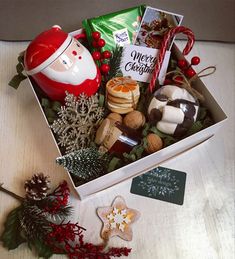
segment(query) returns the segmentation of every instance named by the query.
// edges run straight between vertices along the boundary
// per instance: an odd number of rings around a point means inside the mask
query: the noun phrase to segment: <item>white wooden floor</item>
[[[128,243],[118,238],[113,238],[110,244],[117,246],[128,246],[133,248],[130,259],[215,259],[219,258],[230,259],[234,258],[234,144],[234,140],[235,64],[235,44],[229,44],[206,42],[197,42],[190,56],[199,55],[202,61],[198,69],[215,64],[217,68],[216,74],[202,79],[229,117],[226,124],[212,139],[173,159],[161,165],[186,172],[187,178],[184,205],[180,206],[165,202],[134,195],[130,193],[131,180],[101,192],[81,202],[77,198],[73,191],[71,201],[75,209],[72,220],[79,220],[80,224],[86,228],[86,239],[92,242],[100,242],[99,234],[102,224],[96,214],[96,208],[110,205],[115,196],[122,195],[130,207],[137,209],[141,212],[141,218],[133,227],[134,236],[132,241]],[[17,92],[6,84],[14,74],[18,53],[26,48],[27,43],[0,42],[0,166],[0,182],[4,182],[4,186],[20,195],[24,195],[23,183],[25,179],[30,178],[33,173],[40,172],[50,175],[53,185],[55,185],[63,179],[68,179],[64,171],[54,163],[58,153],[33,94],[27,82],[22,83]],[[26,259],[35,257],[24,244],[17,249],[9,252],[0,243],[0,259]],[[3,229],[3,223],[8,212],[18,205],[17,201],[3,193],[0,193],[0,233]],[[178,46],[182,47],[185,43],[177,41]],[[67,258],[62,256],[55,256],[52,258]]]

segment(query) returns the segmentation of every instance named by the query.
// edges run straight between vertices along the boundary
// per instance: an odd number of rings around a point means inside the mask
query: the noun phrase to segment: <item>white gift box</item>
[[[198,78],[195,83],[195,88],[205,97],[206,101],[205,105],[209,110],[215,123],[211,126],[196,133],[188,137],[181,140],[176,143],[164,148],[159,151],[145,157],[107,174],[100,177],[77,187],[75,186],[71,177],[69,173],[68,173],[72,183],[80,198],[82,199],[100,191],[110,187],[127,179],[132,178],[145,172],[159,165],[164,161],[181,153],[203,142],[213,136],[217,130],[221,127],[227,118],[221,107],[207,89],[203,82]],[[53,133],[50,127],[36,92],[34,87],[38,87],[33,82],[29,76],[28,79],[37,100],[52,136],[58,149],[60,154],[61,153]],[[177,59],[184,59],[184,57],[175,45],[173,45],[172,50]],[[70,34],[74,35],[78,34],[82,31],[78,30]]]

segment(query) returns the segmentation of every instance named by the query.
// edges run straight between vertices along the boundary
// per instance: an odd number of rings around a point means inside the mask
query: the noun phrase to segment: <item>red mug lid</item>
[[[39,34],[35,39],[31,41],[25,52],[24,58],[24,62],[26,73],[30,75],[38,73],[54,61],[57,57],[61,55],[70,43],[72,39],[70,35],[62,30],[59,26],[55,25],[50,29]]]

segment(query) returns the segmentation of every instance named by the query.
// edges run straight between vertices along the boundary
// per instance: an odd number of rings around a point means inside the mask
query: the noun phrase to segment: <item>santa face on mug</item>
[[[42,33],[33,40],[28,47],[25,54],[25,61],[24,61],[27,74],[32,76],[42,90],[53,100],[64,101],[65,94],[66,90],[76,96],[82,93],[84,93],[89,96],[96,93],[100,84],[101,78],[100,72],[95,63],[89,51],[79,42],[68,34],[62,31],[60,27],[54,27],[49,30]]]
[[[61,83],[75,85],[73,86],[79,85],[87,79],[93,80],[96,76],[97,70],[96,66],[88,50],[84,47],[77,41],[73,38],[72,42],[66,50],[50,65],[43,70],[42,73],[52,80],[56,81]]]

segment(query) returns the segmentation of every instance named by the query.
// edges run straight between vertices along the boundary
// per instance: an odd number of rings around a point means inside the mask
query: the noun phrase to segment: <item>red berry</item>
[[[186,76],[190,77],[189,78],[193,77],[196,73],[194,69],[190,68],[185,71]]]
[[[107,74],[109,72],[110,68],[111,67],[107,64],[103,63],[100,67],[100,70],[102,74]]]
[[[191,65],[198,65],[200,62],[200,58],[198,56],[194,56],[191,60]]]
[[[98,48],[99,47],[97,41],[92,41],[92,45],[94,48]]]
[[[93,59],[96,60],[100,60],[101,56],[101,53],[98,51],[94,51],[92,54]]]
[[[104,39],[100,38],[97,42],[98,46],[102,48],[103,47],[104,47],[106,43]]]
[[[97,41],[99,40],[101,36],[100,32],[96,31],[92,32],[92,38]]]
[[[168,85],[172,83],[173,82],[169,79],[165,79],[164,81],[164,85]]]
[[[109,59],[111,56],[111,52],[107,50],[102,53],[102,57],[105,59]]]
[[[178,63],[178,67],[182,69],[186,67],[187,65],[187,64],[186,60],[178,60],[177,65]]]
[[[183,77],[181,76],[176,76],[174,79],[179,82],[182,82],[183,81]]]

